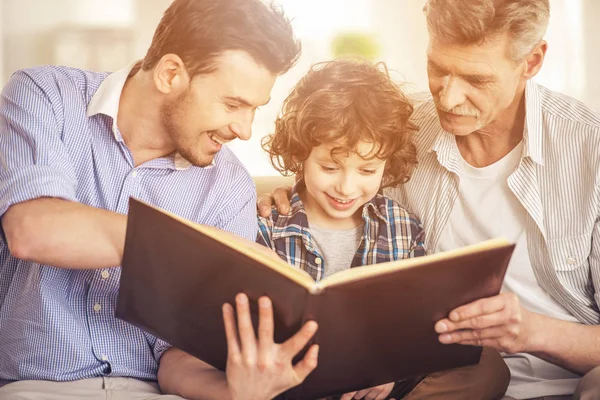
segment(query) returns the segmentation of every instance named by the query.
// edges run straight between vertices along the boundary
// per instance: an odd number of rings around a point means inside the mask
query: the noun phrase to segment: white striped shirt
[[[9,80],[0,97],[0,216],[13,204],[41,197],[54,197],[126,214],[130,195],[193,221],[225,229],[251,240],[256,238],[257,229],[255,188],[250,175],[228,148],[224,148],[217,154],[213,168],[193,167],[177,156],[154,159],[136,167],[131,152],[123,140],[116,123],[120,95],[131,66],[111,75],[68,68],[47,66],[19,71]],[[20,380],[27,379],[65,381],[104,376],[120,376],[156,381],[159,357],[167,347],[165,343],[114,316],[121,268],[98,270],[69,270],[20,260],[12,256],[5,242],[0,239],[0,380]]]
[[[526,233],[530,260],[539,285],[583,324],[599,324],[600,318],[600,116],[578,101],[528,81],[526,88],[526,116],[523,153],[519,166],[508,178],[509,187],[527,212]],[[426,248],[434,250],[459,194],[458,161],[452,157],[453,135],[442,130],[433,102],[429,100],[417,105],[412,120],[421,128],[416,137],[419,164],[409,182],[403,186],[387,189],[385,194],[402,204],[420,219],[426,232]]]

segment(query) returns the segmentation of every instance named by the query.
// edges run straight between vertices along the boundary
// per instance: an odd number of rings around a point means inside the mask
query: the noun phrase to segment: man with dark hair
[[[0,244],[0,364],[0,399],[159,399],[161,391],[197,399],[199,385],[219,398],[267,399],[299,383],[316,365],[316,347],[294,366],[291,360],[316,331],[316,323],[307,323],[298,334],[282,345],[273,344],[271,305],[267,298],[259,301],[261,331],[257,341],[250,321],[248,300],[243,294],[237,297],[238,330],[231,305],[222,309],[228,334],[229,356],[226,379],[203,382],[197,378],[206,364],[114,317],[124,242],[129,196],[133,196],[197,222],[227,230],[253,241],[257,233],[254,185],[247,171],[223,144],[237,138],[248,140],[256,108],[268,102],[275,79],[294,65],[300,50],[288,22],[278,10],[267,7],[260,0],[175,0],[164,15],[146,58],[112,74],[49,66],[32,68],[16,72],[4,88],[0,100],[0,212],[4,236]]]

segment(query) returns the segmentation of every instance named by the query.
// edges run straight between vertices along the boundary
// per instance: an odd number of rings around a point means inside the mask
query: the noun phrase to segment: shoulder
[[[569,160],[569,165],[579,166],[580,171],[594,171],[596,185],[600,185],[600,114],[594,111],[582,102],[564,94],[553,91],[541,85],[537,85],[541,110],[541,121],[544,138],[544,154],[548,161],[556,160],[558,154],[561,159]],[[553,163],[554,167],[560,168],[564,161]],[[590,176],[587,172],[581,176]]]
[[[417,149],[418,153],[422,153],[430,149],[441,130],[441,128],[434,101],[430,93],[425,92],[416,93],[410,94],[409,97],[413,103],[414,109],[410,120],[417,127],[417,131],[414,136],[414,142]]]
[[[595,134],[599,136],[600,122],[600,114],[594,111],[582,102],[565,94],[553,91],[541,85],[536,84],[540,98],[540,104],[543,116],[547,118],[559,119],[565,122],[569,122],[583,128],[587,128]]]
[[[23,69],[16,71],[12,76],[9,81],[15,84],[38,89],[42,93],[47,95],[51,100],[55,100],[65,98],[76,93],[81,95],[85,95],[89,93],[93,94],[109,73],[102,73],[61,66],[46,65]]]
[[[421,223],[418,217],[417,217],[395,200],[387,196],[378,194],[373,200],[379,211],[384,217],[390,225],[399,226],[409,226],[420,227]]]
[[[221,150],[215,157],[215,166],[205,171],[212,176],[214,186],[218,191],[225,192],[223,195],[242,195],[256,199],[256,189],[253,179],[248,171],[237,157],[228,147],[224,146]]]

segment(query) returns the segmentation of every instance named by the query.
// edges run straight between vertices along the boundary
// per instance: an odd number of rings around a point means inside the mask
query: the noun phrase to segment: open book
[[[453,251],[404,260],[346,270],[315,283],[309,274],[292,267],[265,248],[214,228],[196,224],[131,198],[130,203],[125,248],[116,316],[129,322],[220,369],[225,369],[227,348],[221,312],[222,303],[233,303],[236,293],[245,292],[255,307],[251,308],[255,330],[258,318],[256,299],[267,294],[273,302],[276,342],[282,342],[293,335],[308,320],[316,320],[320,326],[313,340],[320,345],[318,366],[301,385],[285,394],[287,398],[309,399],[348,392],[398,380],[405,377],[473,364],[479,361],[481,349],[477,347],[440,344],[433,327],[436,321],[447,316],[452,309],[480,298],[498,295],[514,245],[500,238]]]

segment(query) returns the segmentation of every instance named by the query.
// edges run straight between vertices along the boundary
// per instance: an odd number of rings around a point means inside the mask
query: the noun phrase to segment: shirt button
[[[316,258],[315,261],[316,264],[320,265],[322,262],[321,258]]]
[[[573,257],[568,257],[567,260],[566,259],[568,265],[572,265],[576,264],[576,259]]]
[[[134,170],[132,173],[132,177],[135,177],[133,178],[137,177],[137,170]]]
[[[102,361],[108,361],[108,356],[106,355],[102,355],[101,358]]]
[[[100,304],[96,304],[93,306],[93,310],[96,312],[97,312],[101,311],[102,307]]]
[[[107,271],[105,270],[101,272],[101,275],[102,279],[108,279],[110,277],[110,273]]]

